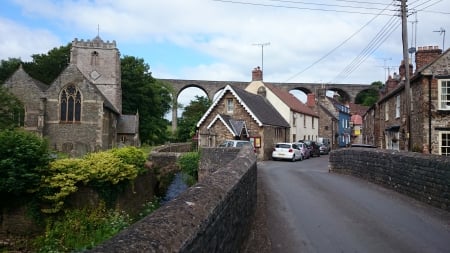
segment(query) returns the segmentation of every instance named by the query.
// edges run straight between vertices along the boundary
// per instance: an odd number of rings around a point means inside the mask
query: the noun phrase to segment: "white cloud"
[[[46,53],[57,45],[63,45],[57,36],[56,36],[49,31],[44,29],[32,29],[18,24],[8,19],[0,18],[0,34],[3,34],[0,37],[0,59],[16,58],[20,58],[25,61],[31,60],[31,55],[42,53]]]

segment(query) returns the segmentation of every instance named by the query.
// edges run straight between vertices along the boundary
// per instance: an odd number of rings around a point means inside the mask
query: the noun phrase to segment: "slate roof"
[[[137,115],[120,115],[120,117],[118,121],[117,129],[117,133],[122,134],[133,134],[137,133],[138,129],[137,125],[138,121],[137,119]]]
[[[279,98],[293,111],[307,115],[315,117],[319,116],[310,108],[305,104],[299,100],[293,95],[292,94],[273,85],[272,84],[264,83],[264,85],[268,88]]]
[[[218,114],[211,122],[207,127],[208,129],[212,127],[213,124],[218,120],[220,120],[234,136],[240,136],[242,130],[245,130],[246,135],[249,136],[245,121],[243,120],[237,120],[233,119],[230,115],[220,114]]]
[[[259,126],[269,125],[276,126],[285,127],[290,128],[289,124],[271,104],[262,96],[250,93],[242,89],[228,85],[227,85],[202,117],[197,124],[197,127],[199,127],[213,111],[219,102],[227,92],[231,92],[254,120],[256,121]]]

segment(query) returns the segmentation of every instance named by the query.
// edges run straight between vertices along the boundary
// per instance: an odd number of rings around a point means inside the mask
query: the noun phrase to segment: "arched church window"
[[[93,51],[91,54],[91,65],[96,66],[98,65],[98,59],[99,53],[97,51]]]
[[[81,119],[81,92],[77,89],[75,85],[69,85],[61,92],[60,101],[60,122],[79,122]]]

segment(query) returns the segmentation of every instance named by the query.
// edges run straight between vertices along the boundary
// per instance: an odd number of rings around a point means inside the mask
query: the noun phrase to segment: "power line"
[[[370,20],[354,33],[349,37],[342,42],[337,46],[331,50],[323,56],[308,66],[285,81],[286,82],[296,77],[312,67],[333,53],[342,46],[359,33],[372,22],[380,15],[377,15]],[[392,3],[384,7],[387,9]],[[380,14],[384,11],[382,11],[378,14]]]
[[[357,11],[341,10],[330,9],[316,8],[303,7],[295,6],[280,5],[268,4],[256,3],[239,1],[229,0],[212,0],[212,1],[228,3],[235,4],[249,5],[256,6],[268,7],[279,8],[293,9],[308,10],[319,11],[334,12],[338,12],[352,14],[357,14],[374,15],[378,16],[380,15],[391,16],[395,14],[389,14],[383,13],[379,14],[371,12],[361,12]],[[395,11],[393,10],[388,10],[391,11]],[[362,8],[364,7],[359,7]]]

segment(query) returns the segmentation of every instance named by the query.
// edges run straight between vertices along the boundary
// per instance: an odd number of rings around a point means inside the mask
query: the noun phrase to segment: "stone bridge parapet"
[[[392,189],[426,203],[445,210],[450,211],[450,157],[410,152],[402,152],[380,149],[354,148],[347,148],[331,151],[329,159],[330,171],[340,173],[356,176]]]
[[[242,244],[247,238],[256,207],[257,173],[256,158],[253,154],[253,150],[249,148],[243,148],[229,163],[220,165],[218,169],[204,177],[202,181],[189,188],[183,193],[154,212],[121,232],[116,236],[89,252],[230,252],[239,252]],[[212,166],[217,166],[217,162],[206,162]]]

